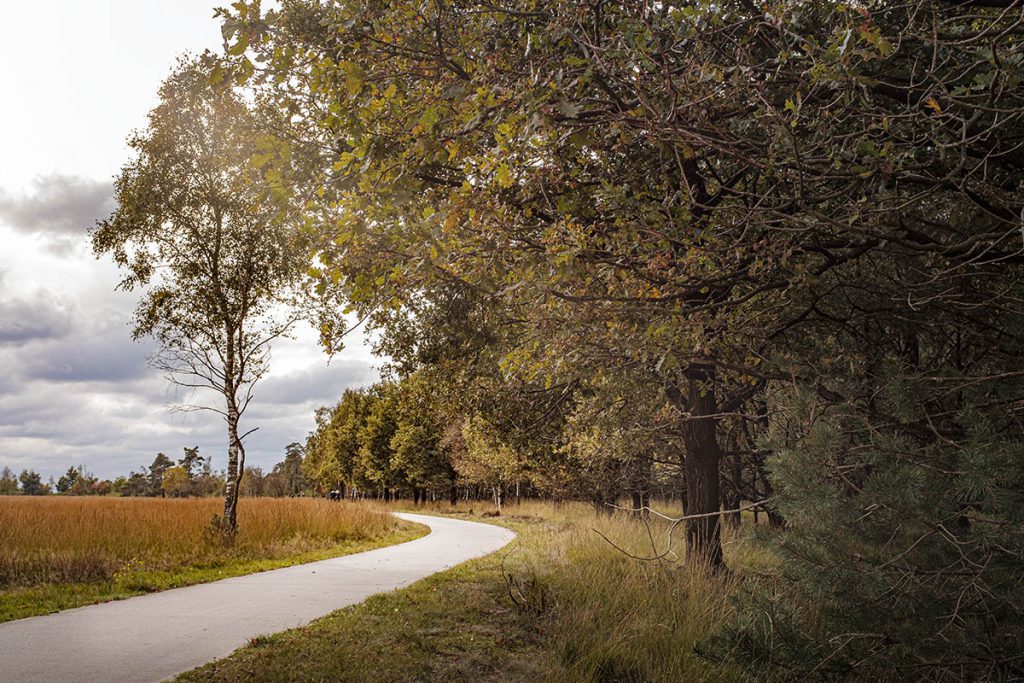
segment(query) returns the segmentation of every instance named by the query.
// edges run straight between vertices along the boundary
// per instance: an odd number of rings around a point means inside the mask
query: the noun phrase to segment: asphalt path
[[[514,533],[498,526],[448,518],[399,513],[400,518],[430,526],[431,534],[409,542],[347,556],[181,588],[0,624],[0,681],[25,682],[160,681],[231,653],[254,637],[298,627],[338,609],[361,602],[371,595],[401,588],[427,576],[500,549],[514,539]]]

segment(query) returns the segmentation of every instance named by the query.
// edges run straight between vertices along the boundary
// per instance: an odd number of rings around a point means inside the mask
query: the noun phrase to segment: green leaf
[[[245,52],[249,45],[249,38],[248,34],[242,33],[235,44],[229,47],[227,53],[232,56],[240,56]]]

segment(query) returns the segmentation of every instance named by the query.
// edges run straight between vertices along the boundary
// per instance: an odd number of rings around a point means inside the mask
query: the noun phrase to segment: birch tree
[[[161,86],[160,103],[150,114],[148,128],[128,141],[136,157],[124,167],[115,184],[118,208],[92,232],[96,256],[110,254],[125,274],[119,288],[143,291],[135,313],[133,337],[155,337],[160,348],[151,361],[171,382],[191,392],[198,402],[185,409],[210,410],[222,416],[227,426],[228,456],[222,529],[230,534],[236,530],[238,491],[245,460],[244,438],[254,430],[243,431],[239,424],[253,397],[253,386],[268,370],[270,342],[288,331],[297,318],[285,304],[298,289],[303,251],[285,208],[287,147],[262,131],[256,111],[227,86],[211,87],[211,80],[197,63],[185,63]],[[204,401],[212,392],[217,400]]]

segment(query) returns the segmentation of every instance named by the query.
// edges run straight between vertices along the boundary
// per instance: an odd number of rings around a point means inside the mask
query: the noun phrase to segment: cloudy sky
[[[156,104],[156,91],[180,53],[221,49],[220,33],[211,8],[222,3],[205,0],[57,0],[46,3],[13,3],[5,7],[0,35],[6,59],[0,60],[0,133],[3,153],[0,157],[0,467],[32,468],[46,476],[62,474],[69,466],[82,464],[100,476],[113,476],[149,464],[159,450],[177,459],[185,446],[199,445],[219,469],[225,465],[223,423],[211,413],[176,413],[169,408],[182,400],[145,362],[153,346],[131,342],[128,322],[136,299],[115,289],[119,273],[108,260],[95,260],[88,246],[87,229],[112,209],[112,178],[127,158],[126,138],[132,130],[144,126],[147,112]],[[246,428],[260,428],[248,441],[249,463],[267,468],[281,459],[285,444],[304,439],[313,424],[314,407],[335,401],[345,387],[373,381],[376,363],[358,337],[328,365],[310,329],[300,329],[295,339],[274,346],[271,374],[258,386]]]

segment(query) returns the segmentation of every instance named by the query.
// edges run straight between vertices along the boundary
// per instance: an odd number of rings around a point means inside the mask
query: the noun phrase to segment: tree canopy
[[[724,501],[737,519],[744,500],[787,527],[765,536],[783,566],[768,589],[754,586],[704,654],[737,659],[769,676],[1011,678],[1020,673],[1024,488],[1021,477],[1024,184],[1023,9],[1011,0],[873,0],[869,2],[560,2],[544,0],[412,2],[284,0],[272,11],[241,1],[220,12],[230,60],[206,60],[208,82],[247,86],[254,102],[276,114],[244,167],[270,190],[241,202],[296,217],[319,292],[323,343],[333,351],[353,312],[379,334],[377,348],[390,357],[398,379],[344,395],[338,407],[321,411],[302,468],[323,486],[390,489],[473,479],[498,491],[513,480],[606,503],[627,491],[641,508],[653,482],[674,466],[685,499],[687,560],[695,570],[723,569],[720,517]],[[154,262],[114,250],[135,281],[149,281]]]

